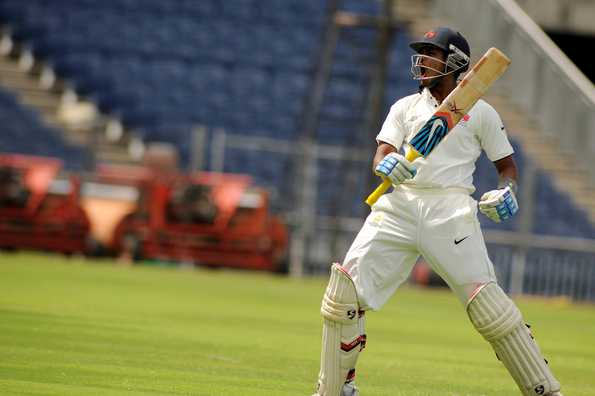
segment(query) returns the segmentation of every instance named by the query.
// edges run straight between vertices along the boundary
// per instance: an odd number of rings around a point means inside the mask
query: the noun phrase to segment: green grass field
[[[0,395],[114,395],[311,396],[318,369],[320,334],[319,302],[326,283],[325,279],[292,280],[269,274],[220,270],[196,270],[151,266],[121,267],[106,261],[94,261],[29,254],[0,255]],[[358,380],[363,396],[468,395],[519,395],[514,384],[489,347],[473,329],[459,304],[449,292],[408,288],[401,289],[381,312],[368,314],[368,346],[360,357]],[[560,380],[566,396],[595,396],[595,305],[572,305],[562,300],[551,301],[520,299],[519,304]]]

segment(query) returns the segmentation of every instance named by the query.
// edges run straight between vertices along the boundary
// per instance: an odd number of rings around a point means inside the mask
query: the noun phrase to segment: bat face
[[[424,157],[428,155],[446,135],[451,128],[453,123],[449,113],[441,112],[437,112],[429,119],[413,138],[409,143],[412,148]]]

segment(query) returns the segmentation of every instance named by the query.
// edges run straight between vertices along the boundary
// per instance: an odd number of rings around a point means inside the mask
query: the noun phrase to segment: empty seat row
[[[60,132],[46,126],[41,119],[38,113],[21,104],[13,93],[4,89],[0,89],[0,122],[2,129],[0,136],[0,152],[17,153],[58,157],[64,160],[67,168],[73,170],[81,170],[85,165],[87,153],[80,149],[69,144],[62,139]]]

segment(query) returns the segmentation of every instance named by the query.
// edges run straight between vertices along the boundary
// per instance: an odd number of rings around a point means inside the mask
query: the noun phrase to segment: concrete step
[[[535,163],[538,167],[549,172],[556,187],[561,191],[571,196],[576,205],[585,209],[591,221],[595,222],[595,186],[591,182],[586,171],[577,167],[571,156],[566,155],[560,151],[555,140],[542,134],[519,108],[509,103],[503,98],[490,98],[489,102],[496,107],[501,115],[510,135],[521,143],[524,151]]]
[[[20,101],[23,103],[36,108],[42,112],[46,113],[56,114],[56,113],[60,105],[60,101],[53,97],[41,92],[36,93],[31,92],[19,93]]]
[[[63,133],[63,136],[69,143],[81,146],[89,146],[92,144],[92,140],[89,134],[80,132],[70,131],[65,130]]]
[[[17,62],[11,59],[7,59],[6,57],[2,57],[0,60],[0,72],[11,73],[15,74],[20,75],[23,73],[26,73],[26,71],[22,70],[20,66],[19,66]]]
[[[578,200],[579,195],[585,201],[591,200],[595,201],[595,188],[592,186],[584,183],[585,173],[581,173],[577,172],[576,174],[566,173],[563,175],[555,175],[554,179],[557,184],[564,187],[571,195],[576,195]]]
[[[107,118],[101,115],[95,115],[82,122],[76,120],[76,125],[61,118],[62,100],[62,89],[48,90],[41,86],[39,74],[28,72],[18,66],[18,58],[0,57],[0,85],[14,92],[20,101],[24,104],[40,111],[43,121],[49,126],[62,131],[64,139],[71,144],[83,147],[93,147],[99,162],[112,162],[126,164],[133,164],[137,163],[130,157],[124,138],[118,145],[107,140],[105,133]],[[60,86],[62,81],[58,80],[54,86]],[[94,139],[92,133],[98,134]]]
[[[109,140],[108,139],[105,133],[105,129],[100,127],[88,129],[72,129],[74,128],[64,129],[64,137],[70,141],[82,145],[93,145],[94,148],[98,150],[108,150],[112,148],[119,151],[122,147],[126,151],[127,143],[124,139],[121,141],[116,143]]]
[[[423,19],[428,17],[429,0],[399,0],[395,2],[394,16],[400,20],[407,21],[414,21]]]
[[[122,148],[117,149],[111,148],[108,150],[100,150],[96,151],[96,161],[98,162],[124,164],[138,164],[138,161],[133,160],[126,149]]]
[[[590,213],[595,210],[595,200],[592,199],[588,197],[577,196],[576,202],[577,201],[581,206],[582,207],[586,208],[586,212]]]
[[[60,116],[57,112],[42,112],[42,117],[45,122],[58,128],[61,129],[66,133],[71,133],[78,134],[80,133],[87,134],[96,129],[99,130],[105,130],[105,123],[100,120],[94,120],[93,122],[87,123],[73,124],[73,123],[63,119]]]
[[[40,81],[32,76],[15,73],[10,72],[8,73],[5,71],[0,70],[0,81],[4,85],[26,89],[34,90],[39,89],[43,89],[41,86]]]

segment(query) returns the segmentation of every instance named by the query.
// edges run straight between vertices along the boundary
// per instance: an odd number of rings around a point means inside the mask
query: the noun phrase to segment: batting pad
[[[528,328],[524,323],[521,313],[513,302],[496,283],[488,283],[475,293],[467,304],[467,312],[471,321],[480,334],[491,344],[498,357],[508,370],[522,392],[524,396],[548,395],[560,390],[560,384],[553,375],[542,355]]]
[[[360,313],[355,286],[351,278],[339,264],[333,264],[329,282],[322,302],[321,313],[324,319],[322,343],[321,366],[318,383],[317,396],[340,396],[345,383],[352,380],[355,373],[355,366],[359,353],[365,344],[364,325],[363,313]]]

